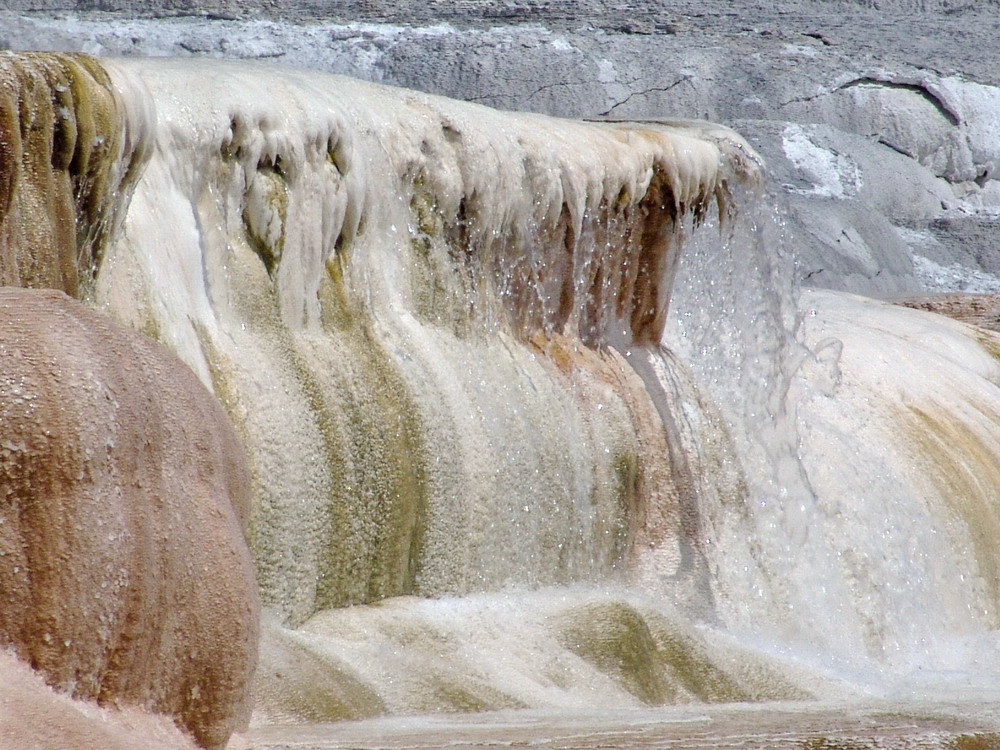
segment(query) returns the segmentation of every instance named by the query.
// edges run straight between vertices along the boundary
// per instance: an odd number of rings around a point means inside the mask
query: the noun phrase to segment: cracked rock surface
[[[720,0],[554,0],[528,1],[473,0],[296,2],[207,0],[156,3],[128,0],[9,0],[0,15],[0,46],[79,50],[112,55],[162,55],[270,58],[285,64],[342,73],[509,109],[535,111],[563,116],[638,119],[669,116],[712,120],[736,127],[768,160],[773,201],[781,207],[803,283],[870,294],[940,291],[1000,293],[997,227],[1000,222],[1000,72],[993,53],[1000,38],[999,0],[795,0],[733,3]]]

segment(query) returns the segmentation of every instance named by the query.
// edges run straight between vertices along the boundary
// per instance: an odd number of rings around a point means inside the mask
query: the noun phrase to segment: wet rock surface
[[[765,712],[751,705],[682,707],[632,712],[592,711],[585,714],[550,712],[498,713],[468,717],[439,717],[418,722],[381,720],[349,724],[262,728],[251,734],[254,748],[272,750],[307,747],[316,750],[338,748],[433,748],[456,744],[466,747],[521,746],[539,742],[550,748],[648,748],[770,750],[777,748],[849,748],[853,750],[958,748],[976,750],[997,747],[1000,737],[996,720],[973,715],[975,704],[924,703],[902,707],[889,701],[853,704],[772,704]]]
[[[223,747],[232,731],[245,722],[250,678],[256,661],[258,621],[256,586],[242,527],[249,511],[249,477],[242,449],[221,408],[184,365],[158,343],[123,328],[58,291],[5,288],[0,289],[0,349],[4,363],[0,377],[0,554],[0,640],[60,693],[110,706],[132,706],[171,717],[204,747]]]
[[[148,715],[134,708],[121,710],[103,709],[92,703],[77,701],[55,691],[45,684],[40,675],[11,654],[0,652],[0,731],[0,749],[5,750],[63,750],[67,748],[101,748],[105,750],[133,750],[138,747],[154,750],[194,750],[197,746],[165,717]]]

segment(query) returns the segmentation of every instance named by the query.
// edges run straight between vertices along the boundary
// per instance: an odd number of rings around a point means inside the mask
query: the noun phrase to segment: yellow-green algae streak
[[[0,284],[37,288],[57,288],[77,297],[85,297],[112,231],[117,211],[127,203],[127,195],[141,168],[143,140],[127,130],[123,107],[105,70],[96,59],[83,55],[0,52]]]
[[[655,611],[644,611],[624,601],[603,601],[586,604],[563,613],[555,620],[559,639],[563,646],[590,663],[646,705],[652,706],[696,701],[711,702],[734,702],[760,700],[808,699],[812,696],[765,663],[756,664],[752,671],[746,669],[751,661],[742,661],[742,669],[728,671],[716,664],[717,654],[712,654],[704,642]]]
[[[317,294],[322,304],[321,330],[295,333],[282,321],[278,289],[275,280],[286,239],[289,197],[286,179],[276,164],[258,165],[256,172],[245,178],[233,145],[223,151],[217,179],[221,185],[235,178],[248,183],[238,212],[242,221],[231,230],[227,266],[229,280],[237,291],[232,307],[256,341],[266,343],[281,370],[280,377],[305,405],[321,464],[321,491],[325,497],[313,526],[319,538],[313,594],[306,609],[291,608],[291,620],[298,621],[320,608],[349,605],[416,591],[425,500],[423,458],[417,411],[405,384],[371,328],[371,323],[348,298],[338,272],[339,260],[331,260]],[[251,541],[262,589],[277,606],[288,606],[284,551],[271,546],[275,528],[281,526],[284,510],[273,498],[267,465],[253,463],[258,497],[251,527]],[[255,429],[254,418],[240,392],[250,387],[246,375],[216,346],[206,328],[199,328],[199,338],[210,367],[213,386],[239,428],[252,454],[266,453],[268,437]],[[350,251],[341,243],[341,259]]]
[[[923,462],[923,468],[971,545],[971,553],[978,569],[987,599],[992,604],[988,619],[994,629],[1000,627],[1000,547],[996,544],[1000,536],[1000,466],[996,462],[997,449],[991,438],[981,434],[971,426],[974,422],[936,404],[909,405],[908,422],[911,426],[907,442],[915,448]],[[976,410],[989,422],[1000,425],[1000,415],[985,405],[969,403],[968,408]]]

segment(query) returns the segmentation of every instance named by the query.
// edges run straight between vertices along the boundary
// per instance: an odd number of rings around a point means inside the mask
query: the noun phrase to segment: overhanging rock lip
[[[668,117],[620,118],[602,116],[582,117],[582,122],[623,126],[653,126],[672,131],[679,131],[715,144],[729,168],[726,170],[743,184],[756,187],[762,185],[766,169],[766,163],[762,156],[753,148],[739,132],[727,126],[708,120],[690,118]]]

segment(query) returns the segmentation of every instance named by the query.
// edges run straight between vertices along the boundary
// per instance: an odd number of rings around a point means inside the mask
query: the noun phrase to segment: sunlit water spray
[[[744,503],[705,510],[720,618],[736,631],[772,639],[785,649],[878,691],[898,681],[911,688],[928,680],[941,690],[942,674],[971,669],[973,683],[988,684],[997,674],[990,644],[995,638],[995,562],[967,536],[980,526],[996,529],[998,493],[990,464],[981,464],[983,431],[995,434],[996,347],[991,336],[932,317],[915,318],[885,305],[848,296],[797,290],[782,219],[763,202],[750,208],[722,235],[697,234],[687,243],[675,287],[665,344],[681,354],[702,390],[719,409],[733,439],[746,482]],[[935,420],[965,419],[970,412],[976,415],[966,426],[944,426]],[[945,418],[935,408],[950,401],[953,415]],[[921,423],[927,407],[936,415]],[[965,443],[945,448],[949,438]]]

